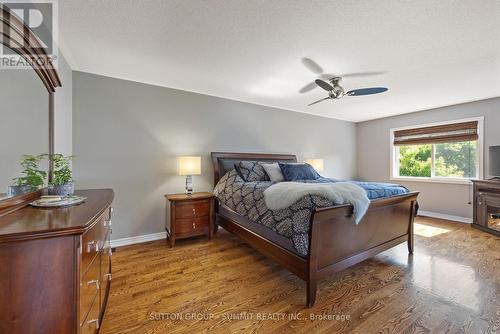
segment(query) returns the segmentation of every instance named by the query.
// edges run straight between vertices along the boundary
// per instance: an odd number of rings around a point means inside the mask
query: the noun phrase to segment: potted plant
[[[49,182],[48,191],[50,195],[59,195],[63,196],[72,195],[74,192],[74,182],[72,176],[71,160],[75,157],[71,156],[65,156],[61,154],[54,154],[49,158],[54,168],[54,173],[51,181]]]
[[[23,155],[20,163],[23,169],[21,173],[25,175],[12,179],[15,181],[14,184],[8,187],[8,196],[15,196],[35,191],[41,188],[44,184],[47,174],[45,171],[41,170],[39,166],[41,161],[45,156],[45,154],[40,155]]]

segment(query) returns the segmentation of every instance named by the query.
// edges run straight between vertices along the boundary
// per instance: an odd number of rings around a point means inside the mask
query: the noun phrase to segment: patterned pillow
[[[321,177],[312,166],[306,163],[278,163],[281,169],[284,177],[286,181],[314,180],[315,180]]]
[[[243,180],[247,182],[262,181],[268,181],[270,180],[264,169],[258,162],[254,161],[240,161],[234,165],[235,169],[239,175]]]

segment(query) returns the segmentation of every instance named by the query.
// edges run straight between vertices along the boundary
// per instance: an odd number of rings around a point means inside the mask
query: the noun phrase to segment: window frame
[[[469,178],[439,177],[435,177],[435,167],[434,163],[435,155],[435,144],[432,144],[431,165],[431,177],[421,177],[399,176],[399,151],[398,146],[394,145],[394,132],[400,130],[404,130],[417,128],[443,125],[474,121],[478,122],[477,154],[476,169],[478,172],[477,178],[471,178],[471,180],[482,180],[484,176],[484,131],[484,116],[477,117],[467,118],[448,121],[437,122],[401,127],[390,129],[390,181],[397,181],[420,182],[442,183],[463,184],[470,184]]]

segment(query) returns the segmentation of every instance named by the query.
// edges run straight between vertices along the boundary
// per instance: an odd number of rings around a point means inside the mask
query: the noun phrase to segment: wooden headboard
[[[234,164],[240,161],[259,161],[271,163],[272,162],[296,162],[297,160],[295,155],[283,154],[272,154],[250,153],[238,153],[216,152],[212,152],[211,154],[214,172],[214,187],[218,182],[219,180],[225,173],[234,168]]]

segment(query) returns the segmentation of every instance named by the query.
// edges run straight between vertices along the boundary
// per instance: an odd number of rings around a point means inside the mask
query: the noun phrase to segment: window
[[[391,130],[391,179],[405,179],[444,182],[466,182],[470,179],[482,178],[482,128],[483,118],[476,118],[451,122],[434,124]]]

